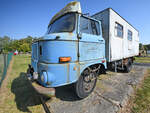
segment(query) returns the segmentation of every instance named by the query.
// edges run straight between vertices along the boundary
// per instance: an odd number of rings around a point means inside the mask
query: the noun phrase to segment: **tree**
[[[148,49],[146,45],[143,45],[145,51],[146,50],[147,52]]]
[[[145,45],[148,51],[149,49],[150,51],[150,44],[146,44],[148,45]]]
[[[28,43],[24,43],[24,44],[20,46],[21,51],[25,53],[25,52],[29,52],[30,50],[30,44]]]
[[[31,50],[31,48],[32,40],[36,38],[34,38],[30,36],[26,36],[28,37],[18,40],[13,40],[9,37],[7,36],[3,36],[5,37],[0,37],[0,51],[2,51],[2,49],[5,53],[17,50],[20,52],[22,51],[23,52],[30,52]]]
[[[142,50],[142,45],[143,47],[142,43],[139,43],[139,50]]]

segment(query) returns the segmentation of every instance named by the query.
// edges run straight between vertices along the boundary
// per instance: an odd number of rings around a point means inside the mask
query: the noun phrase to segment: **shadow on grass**
[[[11,92],[15,94],[15,101],[18,109],[23,112],[31,112],[28,108],[28,107],[42,104],[41,102],[38,94],[34,89],[31,84],[28,80],[26,76],[26,73],[22,72],[21,72],[19,76],[18,78],[17,76],[17,78],[13,80],[11,87]],[[73,90],[73,85],[66,85],[68,86],[57,87],[56,90],[56,98],[58,98],[63,101],[75,101],[80,100],[76,95],[74,91]]]
[[[12,94],[13,92],[15,95],[15,99],[17,107],[20,111],[25,112],[31,112],[28,108],[29,106],[33,106],[41,104],[41,103],[40,99],[39,99],[37,94],[31,85],[26,77],[26,73],[21,72],[19,77],[13,80],[11,87]]]

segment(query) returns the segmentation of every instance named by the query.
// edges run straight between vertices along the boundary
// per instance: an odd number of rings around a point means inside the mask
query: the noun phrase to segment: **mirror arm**
[[[82,34],[80,33],[79,32],[77,36],[79,40],[80,39],[82,38]]]

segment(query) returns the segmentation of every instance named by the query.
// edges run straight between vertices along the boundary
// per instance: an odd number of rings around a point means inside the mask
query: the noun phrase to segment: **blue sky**
[[[38,37],[44,35],[46,31],[48,23],[52,17],[53,16],[68,3],[73,0],[0,0],[0,37],[6,35],[12,38],[13,39],[17,39],[24,38],[29,35],[34,37]],[[146,44],[150,43],[150,12],[149,14],[150,8],[150,0],[77,0],[81,2],[82,12],[85,13],[90,13],[90,15],[94,14],[106,8],[110,7],[114,9],[116,11],[128,21],[137,29],[139,30],[140,36],[140,42]]]

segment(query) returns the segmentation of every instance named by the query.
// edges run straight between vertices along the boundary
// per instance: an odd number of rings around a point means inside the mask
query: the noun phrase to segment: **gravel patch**
[[[109,75],[109,76],[97,81],[98,83],[95,89],[92,94],[87,97],[87,98],[79,100],[74,93],[75,92],[71,89],[73,88],[64,87],[58,88],[56,91],[56,97],[53,97],[52,99],[47,102],[48,103],[50,107],[50,111],[53,113],[98,113],[115,113],[117,112],[126,105],[129,99],[129,98],[134,92],[133,86],[136,85],[137,85],[142,81],[144,77],[144,73],[146,72],[147,68],[147,67],[140,66],[138,65],[134,65],[132,71],[129,73],[124,73],[118,72],[120,73],[111,72],[112,75]],[[104,75],[107,76],[107,75],[108,74]]]

